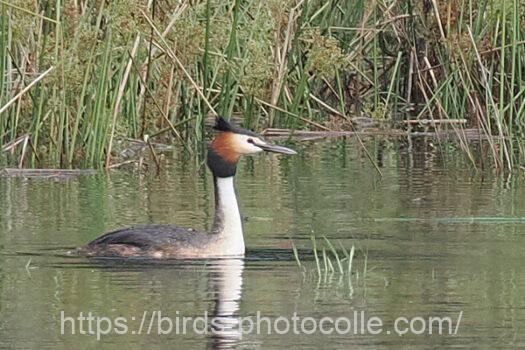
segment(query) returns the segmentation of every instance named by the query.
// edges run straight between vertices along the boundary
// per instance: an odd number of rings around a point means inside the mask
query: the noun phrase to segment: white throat
[[[242,223],[233,183],[233,177],[225,177],[227,178],[216,177],[215,180],[215,202],[216,204],[213,228],[214,233],[219,235],[218,240],[221,255],[243,255],[245,251]]]

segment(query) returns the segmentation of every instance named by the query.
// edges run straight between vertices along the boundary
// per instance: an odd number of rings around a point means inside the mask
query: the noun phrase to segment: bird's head
[[[290,155],[297,154],[294,150],[281,146],[268,143],[261,135],[239,127],[228,122],[221,117],[217,117],[214,128],[218,133],[210,144],[208,150],[207,164],[214,175],[218,177],[229,177],[235,175],[237,163],[241,155],[247,155],[259,153],[263,151]]]

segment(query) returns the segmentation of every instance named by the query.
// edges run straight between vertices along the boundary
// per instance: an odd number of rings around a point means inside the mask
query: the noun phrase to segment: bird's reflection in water
[[[215,320],[210,324],[211,344],[211,349],[230,349],[237,348],[242,339],[242,333],[240,328],[238,311],[242,292],[244,263],[244,259],[221,259],[214,262],[210,270],[212,286],[216,297],[213,309],[210,313],[210,319]]]
[[[227,259],[213,259],[206,261],[170,261],[130,260],[124,261],[119,259],[93,260],[93,267],[114,273],[111,279],[112,286],[116,286],[120,297],[125,293],[135,296],[140,292],[149,296],[150,307],[141,304],[139,309],[135,310],[135,314],[141,314],[146,310],[150,314],[160,306],[160,310],[155,315],[160,318],[161,314],[169,318],[171,323],[162,323],[163,330],[169,329],[172,336],[178,337],[182,335],[198,338],[204,331],[207,336],[207,348],[216,349],[226,349],[239,348],[243,337],[240,327],[238,313],[242,294],[243,282],[244,258],[229,258]],[[185,310],[179,315],[179,308],[169,308],[165,306],[168,301],[170,305],[177,305],[182,302],[192,305],[196,302],[204,307],[208,306],[205,329],[200,328],[204,323],[196,322],[197,318],[193,317],[193,324],[183,319],[192,313]],[[195,283],[204,279],[208,281],[205,290],[195,290]],[[155,318],[152,323],[156,327],[160,327],[159,319]],[[201,319],[204,309],[194,310]],[[151,334],[163,331],[153,327]],[[195,297],[190,295],[191,291],[196,292]],[[156,340],[162,341],[167,338],[160,337]],[[185,334],[186,328],[191,333]],[[124,292],[120,286],[125,286]],[[179,338],[184,341],[185,336]]]

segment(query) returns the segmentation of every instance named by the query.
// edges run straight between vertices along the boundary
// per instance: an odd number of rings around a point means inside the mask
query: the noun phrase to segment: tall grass
[[[8,163],[24,166],[79,167],[109,167],[117,150],[114,144],[118,138],[143,138],[146,134],[160,142],[178,141],[190,150],[203,140],[207,116],[218,113],[227,116],[242,116],[247,127],[324,128],[343,128],[351,124],[351,117],[363,115],[380,120],[393,122],[405,119],[468,119],[469,127],[479,129],[479,138],[485,139],[490,158],[499,168],[512,168],[524,163],[525,99],[524,4],[522,0],[453,0],[449,1],[383,0],[374,1],[354,0],[266,0],[202,1],[170,0],[69,1],[61,0],[0,0],[0,145]],[[478,161],[463,126],[457,126],[455,130],[466,153],[474,163]]]

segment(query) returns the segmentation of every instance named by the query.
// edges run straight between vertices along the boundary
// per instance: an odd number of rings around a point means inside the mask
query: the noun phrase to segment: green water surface
[[[525,344],[525,190],[519,177],[508,178],[474,170],[457,154],[442,155],[426,147],[409,151],[400,143],[367,143],[383,174],[381,179],[356,141],[341,139],[318,142],[298,142],[294,146],[300,154],[293,157],[263,155],[241,161],[236,181],[238,197],[245,222],[246,258],[214,261],[102,261],[68,256],[67,252],[112,229],[142,223],[174,223],[184,226],[209,229],[213,215],[213,185],[202,161],[175,153],[168,156],[168,166],[159,175],[122,170],[86,176],[34,178],[0,177],[0,349],[14,349],[239,349],[324,348],[350,349],[523,348]],[[378,334],[355,332],[348,334],[295,334],[241,333],[236,318],[258,315],[273,319],[281,317],[346,318],[354,320],[354,314],[381,318],[385,330]],[[326,274],[317,276],[310,238],[312,234],[356,250],[352,275]],[[218,317],[219,326],[202,332],[159,334],[155,317],[149,332],[151,314],[165,316]],[[392,328],[397,317],[452,317],[455,334],[428,334],[397,334]],[[128,332],[100,335],[80,333],[60,317],[77,317],[80,312],[113,320],[119,316],[127,320]],[[307,271],[299,270],[290,247],[292,239]],[[138,335],[142,318],[147,321]]]

